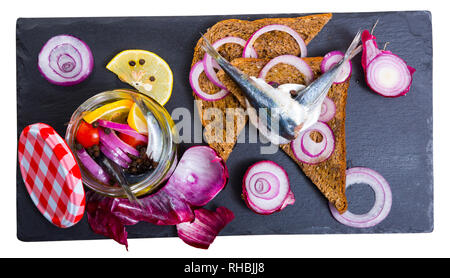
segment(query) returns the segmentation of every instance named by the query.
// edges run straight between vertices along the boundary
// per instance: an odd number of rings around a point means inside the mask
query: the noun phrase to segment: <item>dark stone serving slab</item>
[[[432,84],[432,37],[431,14],[426,11],[403,12],[349,13],[336,13],[326,26],[308,46],[308,56],[322,56],[332,50],[345,50],[358,29],[370,29],[375,21],[379,19],[375,32],[380,47],[389,41],[388,49],[401,57],[416,70],[410,92],[405,96],[392,99],[382,97],[370,91],[366,85],[360,64],[360,54],[353,61],[353,73],[348,94],[346,130],[348,167],[361,166],[377,170],[390,184],[393,196],[392,209],[385,220],[372,228],[360,229],[348,227],[339,223],[332,217],[326,200],[292,160],[281,150],[272,155],[260,155],[261,144],[238,143],[227,163],[231,179],[227,186],[207,207],[225,206],[232,210],[236,217],[219,235],[375,233],[412,233],[431,232],[433,227]],[[177,107],[187,107],[192,113],[194,108],[192,93],[188,78],[194,46],[202,33],[218,21],[229,18],[237,18],[250,20],[267,17],[295,17],[303,14],[263,14],[257,15],[105,18],[20,18],[17,22],[17,85],[18,137],[24,126],[41,121],[50,125],[63,137],[71,114],[83,101],[97,93],[111,89],[129,87],[105,68],[106,63],[119,52],[126,49],[145,49],[156,53],[166,60],[173,70],[174,84],[172,97],[165,106],[170,113]],[[60,34],[72,34],[82,39],[91,47],[95,61],[94,70],[90,77],[80,84],[69,87],[52,85],[41,76],[37,67],[37,57],[41,48],[50,37]],[[268,216],[257,215],[249,210],[240,198],[242,178],[246,169],[253,163],[263,159],[270,159],[284,167],[289,175],[296,202],[281,212]],[[66,229],[57,228],[45,219],[33,204],[23,183],[19,168],[17,166],[17,237],[24,241],[76,240],[105,238],[92,232],[85,216],[78,224]],[[348,188],[349,210],[355,213],[363,213],[369,210],[374,201],[374,195],[368,186],[356,186]],[[165,237],[177,236],[174,226],[158,226],[147,223],[126,227],[130,238]],[[180,146],[180,154],[193,143],[185,143]]]

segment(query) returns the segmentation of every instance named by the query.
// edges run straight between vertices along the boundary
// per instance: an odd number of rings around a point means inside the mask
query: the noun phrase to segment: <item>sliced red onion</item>
[[[138,151],[133,147],[121,140],[117,135],[113,129],[108,135],[103,129],[99,128],[100,141],[102,142],[113,149],[118,149],[122,151],[127,158],[126,161],[128,161],[129,157],[124,153],[128,153],[135,156],[139,156],[139,151]]]
[[[318,121],[324,122],[328,122],[329,121],[335,116],[336,110],[336,106],[334,102],[329,97],[325,97],[321,107],[321,111]]]
[[[208,249],[211,244],[222,229],[235,218],[233,212],[225,207],[218,207],[215,212],[201,208],[194,211],[195,215],[195,219],[192,223],[188,222],[181,223],[176,225],[179,238],[183,240],[186,243],[194,247],[204,249]]]
[[[126,124],[122,124],[104,120],[99,119],[97,121],[100,127],[109,128],[119,132],[122,133],[135,137],[138,141],[141,141],[147,143],[148,141],[148,137],[139,133],[128,125]]]
[[[209,94],[203,91],[200,86],[199,83],[199,79],[200,75],[204,70],[204,65],[202,61],[199,61],[192,67],[190,72],[189,79],[191,87],[197,96],[206,101],[216,101],[222,99],[228,95],[229,91],[222,89],[216,93],[214,94]]]
[[[301,132],[291,143],[291,148],[295,157],[300,161],[307,164],[317,164],[321,162],[325,161],[330,157],[334,150],[335,145],[335,141],[334,134],[330,127],[326,123],[322,122],[317,122],[309,128]],[[323,136],[322,141],[318,142],[313,141],[310,136],[313,131],[320,133]]]
[[[366,81],[369,87],[375,92],[385,97],[398,97],[406,94],[410,89],[412,82],[412,77],[415,69],[407,65],[404,60],[388,51],[378,49],[376,41],[376,37],[371,34],[368,30],[364,30],[362,34],[362,44],[363,48],[362,59],[362,66],[365,72]]]
[[[119,137],[114,130],[113,132],[112,130],[111,135],[112,135],[111,138],[114,144],[116,145],[125,152],[135,156],[139,156],[139,151],[138,151],[133,147],[125,142],[121,139]]]
[[[337,51],[331,51],[325,55],[320,66],[322,73],[324,73],[328,71],[329,70],[341,60],[344,56],[343,52]],[[341,72],[339,74],[334,82],[336,84],[342,83],[346,81],[350,78],[352,70],[352,65],[350,59],[342,68]]]
[[[114,150],[108,147],[103,144],[100,144],[100,151],[108,158],[118,165],[124,168],[128,168],[129,166],[129,164],[123,159],[121,155],[120,155]]]
[[[131,163],[132,161],[124,151],[117,145],[115,140],[113,138],[112,131],[110,134],[106,134],[104,130],[101,128],[99,128],[99,136],[101,144],[102,144],[110,149],[119,157],[123,160],[128,163]]]
[[[377,172],[368,168],[356,167],[347,170],[346,175],[346,188],[354,184],[366,184],[370,186],[375,193],[375,202],[370,211],[364,214],[358,215],[352,213],[348,210],[341,214],[337,210],[330,202],[329,206],[332,214],[335,219],[341,223],[348,226],[358,228],[368,228],[376,225],[385,219],[389,213],[392,205],[392,193],[388,182]]]
[[[259,214],[268,215],[281,210],[295,202],[295,199],[290,187],[288,176],[285,170],[280,166],[274,162],[270,161],[261,161],[250,166],[244,175],[243,184],[243,191],[242,195],[248,207],[253,211]]]
[[[370,88],[377,93],[386,97],[396,97],[404,95],[409,91],[412,81],[412,75],[416,70],[408,66],[403,59],[393,54],[384,52],[375,57],[368,66],[366,72],[366,81]]]
[[[258,30],[248,39],[243,51],[243,58],[257,58],[257,54],[253,47],[253,45],[258,38],[263,34],[272,31],[282,31],[287,33],[291,35],[295,40],[298,44],[300,48],[300,57],[307,57],[307,50],[305,42],[302,38],[296,31],[286,25],[274,24],[272,25],[268,25],[263,27]]]
[[[80,39],[70,35],[57,35],[48,40],[41,50],[38,57],[38,68],[42,75],[50,82],[57,85],[66,86],[74,85],[80,83],[88,77],[92,71],[93,67],[93,55],[88,45]]]
[[[215,85],[222,89],[227,90],[227,89],[224,85],[218,78],[215,69],[220,69],[220,67],[214,59],[207,53],[205,53],[204,57],[202,62],[203,62],[204,71],[209,80]],[[244,39],[237,37],[225,37],[213,43],[212,45],[216,50],[223,45],[227,43],[232,43],[240,45],[243,47],[245,46],[246,42]]]
[[[105,171],[104,171],[102,167],[96,163],[94,159],[88,154],[84,148],[82,149],[77,151],[77,156],[80,160],[83,166],[92,174],[94,178],[105,184],[109,184],[110,178],[109,174]]]
[[[313,71],[312,70],[307,63],[300,58],[296,56],[292,55],[281,55],[270,60],[263,68],[260,72],[259,74],[259,78],[265,79],[267,74],[270,70],[271,68],[280,63],[287,64],[293,66],[303,74],[306,85],[308,85],[313,81],[314,77]]]

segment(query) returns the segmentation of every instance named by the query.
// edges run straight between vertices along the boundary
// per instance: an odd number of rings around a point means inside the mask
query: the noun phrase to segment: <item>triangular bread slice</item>
[[[226,161],[231,153],[237,140],[237,138],[247,121],[247,117],[243,109],[235,109],[241,107],[238,100],[231,94],[229,94],[221,100],[213,101],[206,101],[201,99],[194,92],[194,96],[202,124],[205,128],[204,136],[211,147],[215,149],[220,156]],[[207,30],[204,36],[212,43],[220,39],[230,36],[235,36],[246,40],[256,31],[265,25],[276,24],[281,24],[286,25],[298,32],[307,45],[314,38],[331,18],[332,14],[319,14],[293,18],[267,18],[251,21],[232,19],[220,21]],[[284,54],[300,55],[300,50],[296,42],[289,34],[277,31],[273,31],[262,35],[255,43],[254,47],[260,58],[270,58]],[[220,54],[230,61],[237,57],[241,57],[243,48],[235,44],[226,44],[218,49]],[[212,94],[218,92],[220,89],[210,82],[204,73],[201,73],[199,80],[200,87],[206,92]],[[204,38],[200,38],[195,47],[192,63],[191,67],[203,59],[204,51],[201,46]],[[205,115],[205,111],[216,111],[222,111],[223,118],[219,119],[210,115]],[[235,113],[233,117],[225,117],[226,108],[233,108]],[[222,121],[223,130],[215,128],[214,121]],[[234,122],[230,124],[231,119],[234,118]],[[233,130],[227,127],[233,126]]]
[[[337,110],[334,118],[327,123],[333,131],[335,138],[335,148],[333,153],[329,159],[323,162],[313,165],[308,165],[297,160],[294,155],[289,144],[280,145],[281,149],[284,151],[295,161],[321,192],[337,209],[341,213],[347,209],[347,200],[345,194],[346,172],[346,155],[345,132],[346,103],[349,81],[339,84],[334,84],[328,92],[328,97],[331,98],[336,105]],[[270,70],[266,78],[268,82],[275,82],[279,84],[292,83],[302,84],[303,80],[302,75],[291,66],[284,64],[279,64]],[[259,72],[268,61],[267,59],[238,58],[230,62],[236,67],[251,76],[258,76]],[[235,82],[234,82],[221,70],[217,74],[222,83],[228,88],[240,103],[245,108],[245,97]],[[313,57],[311,58],[302,58],[312,69],[316,79],[320,74],[320,65],[323,57]]]

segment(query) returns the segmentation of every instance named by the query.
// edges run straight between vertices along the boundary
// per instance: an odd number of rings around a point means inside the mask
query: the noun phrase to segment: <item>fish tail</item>
[[[358,46],[361,39],[362,30],[358,30],[358,32],[355,36],[352,42],[348,48],[344,55],[343,62],[344,63],[348,61],[358,54],[362,49],[362,47],[360,46]]]
[[[241,86],[245,86],[245,83],[248,83],[250,80],[248,76],[244,73],[235,67],[228,61],[217,52],[208,40],[202,34],[203,42],[202,47],[206,53],[208,53],[219,65],[224,71],[226,73],[237,83]]]
[[[208,39],[201,34],[201,35],[203,39],[203,43],[201,46],[204,51],[209,54],[212,58],[218,62],[220,61],[218,60],[224,60],[226,61],[216,50],[209,41]]]

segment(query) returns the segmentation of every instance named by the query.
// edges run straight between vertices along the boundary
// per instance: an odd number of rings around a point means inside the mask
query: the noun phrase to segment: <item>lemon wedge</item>
[[[92,111],[85,114],[83,118],[86,122],[90,124],[99,119],[110,120],[114,119],[114,118],[129,112],[134,103],[130,100],[125,99],[106,104]]]
[[[173,86],[173,73],[166,61],[156,54],[146,50],[133,49],[120,52],[107,64],[106,68],[116,74],[120,80],[129,84],[142,93],[147,95],[156,100],[159,104],[164,105],[169,99],[171,95]]]
[[[132,106],[128,115],[127,121],[128,125],[139,133],[144,134],[148,134],[147,122],[142,112],[136,104],[135,102]]]

